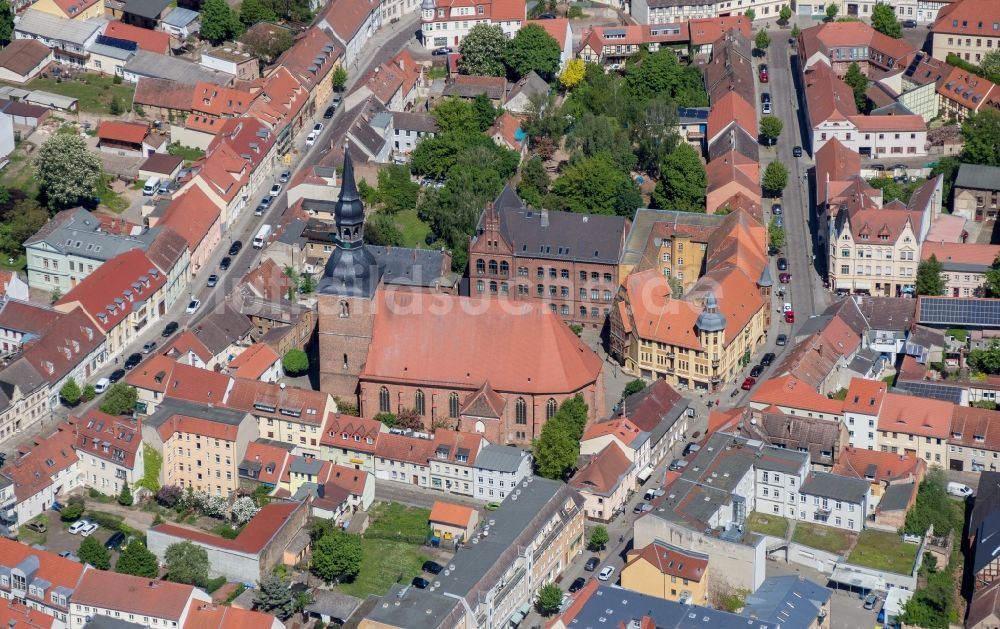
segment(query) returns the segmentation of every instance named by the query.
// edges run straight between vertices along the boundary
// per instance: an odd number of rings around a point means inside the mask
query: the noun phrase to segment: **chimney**
[[[540,223],[541,227],[545,228],[549,226],[549,213],[547,209],[542,209],[540,213]]]

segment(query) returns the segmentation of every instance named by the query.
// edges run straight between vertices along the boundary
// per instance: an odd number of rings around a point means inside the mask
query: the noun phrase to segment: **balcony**
[[[716,359],[713,359],[711,362],[711,366],[714,368],[718,368],[720,365],[720,360]]]
[[[721,382],[721,377],[717,375],[713,375],[711,378],[711,382],[713,383],[717,383]]]
[[[7,509],[0,512],[0,522],[8,526],[16,525],[18,521],[18,515],[16,511],[12,509]]]

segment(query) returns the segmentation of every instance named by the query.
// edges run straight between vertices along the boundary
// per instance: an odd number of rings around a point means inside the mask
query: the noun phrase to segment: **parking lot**
[[[29,531],[22,534],[25,542],[34,543],[44,539],[42,544],[49,552],[58,553],[68,551],[74,555],[78,553],[79,546],[84,538],[80,534],[75,535],[68,532],[70,523],[61,522],[59,513],[55,511],[47,511],[45,514],[48,520],[46,533],[42,534]],[[100,526],[91,536],[99,540],[103,545],[115,531]],[[111,561],[113,566],[117,560],[117,551],[113,551]]]

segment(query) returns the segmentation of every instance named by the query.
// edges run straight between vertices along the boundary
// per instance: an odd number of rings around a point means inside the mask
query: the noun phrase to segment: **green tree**
[[[543,477],[558,480],[564,479],[574,466],[579,455],[579,442],[574,440],[569,427],[562,422],[555,422],[550,419],[544,424],[541,434],[535,441],[533,445],[533,452],[535,460],[536,472]]]
[[[253,601],[253,609],[271,614],[282,620],[288,619],[294,612],[295,606],[288,582],[276,575],[272,574],[263,579]]]
[[[344,578],[351,581],[359,573],[363,555],[360,537],[356,535],[337,530],[332,530],[313,544],[310,569],[313,574],[327,583]]]
[[[209,564],[207,552],[204,548],[196,545],[189,541],[184,541],[172,544],[166,548],[164,556],[168,579],[175,582],[195,585],[203,583],[208,580]]]
[[[282,366],[286,374],[293,376],[303,374],[309,370],[309,361],[308,356],[304,351],[296,349],[290,349],[285,355],[282,360]]]
[[[431,111],[441,133],[453,132],[477,134],[484,130],[480,125],[480,117],[474,105],[468,101],[456,98],[447,98],[438,102]]]
[[[596,525],[592,531],[588,542],[589,548],[594,551],[602,551],[608,543],[610,539],[608,531],[606,527],[602,525]]]
[[[940,296],[944,293],[945,285],[942,275],[943,267],[933,253],[927,260],[923,260],[918,264],[915,287],[918,295]]]
[[[14,23],[14,11],[9,0],[0,0],[0,45],[5,46],[11,42]]]
[[[902,27],[898,20],[894,9],[888,4],[880,3],[876,3],[871,13],[871,25],[874,30],[893,38],[902,39]]]
[[[992,340],[988,346],[984,349],[977,349],[970,352],[968,358],[969,365],[979,372],[990,374],[1000,373],[1000,341]]]
[[[96,397],[96,390],[95,386],[91,384],[88,384],[84,386],[81,396],[81,401],[88,402],[92,400]]]
[[[754,9],[750,8],[749,8],[744,12],[744,16],[748,18],[751,22],[752,21],[756,18],[756,13]]]
[[[133,387],[123,382],[117,382],[110,387],[104,395],[100,407],[101,411],[111,415],[121,415],[133,410],[138,400],[137,390]]]
[[[985,274],[985,285],[989,296],[994,297],[1000,296],[1000,254],[994,260],[990,268]]]
[[[261,22],[273,22],[277,20],[277,16],[270,4],[263,0],[243,0],[240,6],[239,13],[239,19],[243,26],[247,28]]]
[[[122,487],[117,498],[118,503],[123,506],[131,506],[134,502],[134,498],[130,489],[128,482],[123,482]]]
[[[84,511],[85,507],[84,503],[80,502],[68,504],[60,511],[60,519],[65,522],[73,522],[80,519]]]
[[[561,86],[566,89],[572,89],[582,81],[584,77],[586,65],[582,59],[574,58],[567,65],[560,75],[559,80]]]
[[[781,120],[775,116],[768,115],[762,117],[759,125],[762,136],[767,139],[769,145],[775,144],[783,129],[783,124]]]
[[[562,602],[563,592],[559,586],[551,582],[545,585],[540,589],[537,601],[537,607],[540,612],[546,616],[558,612]]]
[[[780,196],[781,193],[787,185],[788,181],[788,171],[785,165],[779,161],[771,161],[765,169],[762,179],[762,186],[767,193],[774,197]]]
[[[264,63],[269,64],[294,44],[291,32],[283,27],[274,29],[250,29],[240,37],[240,42]]]
[[[605,154],[600,154],[592,157],[581,159],[570,165],[559,178],[553,182],[549,199],[559,206],[552,209],[562,209],[580,213],[597,214],[614,214],[631,217],[643,201],[635,184],[627,173],[623,172],[614,165],[610,157]]]
[[[546,80],[552,80],[559,68],[561,49],[560,44],[540,26],[536,24],[527,24],[521,28],[510,42],[505,52],[504,60],[512,79],[519,79],[534,71]]]
[[[791,36],[793,39],[797,39],[801,33],[801,31],[797,24],[794,24],[791,31]]]
[[[635,167],[637,159],[631,145],[627,131],[622,128],[618,120],[609,116],[597,115],[587,112],[571,126],[564,145],[571,153],[571,162],[583,157],[592,157],[602,154],[609,156],[619,170],[629,172]]]
[[[835,3],[830,3],[826,8],[826,21],[833,21],[836,17],[839,11],[839,6]]]
[[[926,585],[918,589],[905,605],[897,620],[909,626],[921,627],[927,629],[946,629],[953,623],[951,619],[957,620],[957,610],[954,603],[955,584],[950,569],[928,574]]]
[[[947,157],[941,157],[931,171],[930,177],[935,177],[942,174],[943,182],[943,188],[942,193],[945,200],[950,199],[952,190],[957,173],[962,161],[959,157],[949,156]]]
[[[332,84],[335,91],[342,91],[346,84],[348,78],[348,74],[346,70],[343,66],[338,66],[334,71],[332,75]]]
[[[947,493],[947,477],[944,471],[936,466],[929,469],[919,487],[916,501],[907,513],[903,530],[907,533],[922,534],[933,524],[935,535],[947,535],[953,530],[961,531],[964,521],[962,510]]]
[[[791,18],[793,14],[792,9],[787,5],[782,5],[782,6],[779,12],[779,24],[787,24]]]
[[[995,82],[994,78],[1000,78],[1000,50],[992,50],[983,55],[983,56],[979,63],[980,68],[987,78]]]
[[[81,542],[77,554],[80,559],[81,563],[88,564],[100,570],[108,570],[110,567],[110,553],[96,537],[92,536],[87,536]]]
[[[773,218],[770,223],[768,229],[770,246],[776,249],[781,249],[784,247],[786,239],[785,229],[777,224],[777,219]]]
[[[622,398],[626,398],[645,389],[647,384],[642,378],[636,378],[627,383],[623,391]]]
[[[865,93],[868,88],[868,80],[861,71],[859,64],[856,62],[852,62],[844,76],[844,80],[853,92],[857,109],[862,112],[866,109],[868,100]]]
[[[200,37],[215,45],[236,37],[242,32],[239,16],[224,0],[204,0],[201,6],[201,22]]]
[[[117,116],[122,113],[123,107],[121,100],[117,95],[114,95],[111,100],[109,104],[109,113],[113,116]]]
[[[480,131],[487,131],[495,122],[498,116],[502,113],[502,109],[494,106],[491,100],[484,92],[475,97],[472,104],[478,119]]]
[[[759,30],[755,36],[754,40],[754,44],[756,48],[762,51],[766,51],[770,44],[771,40],[766,30]]]
[[[501,77],[505,75],[504,58],[510,41],[503,32],[499,25],[477,24],[471,28],[459,45],[459,71],[464,74]]]
[[[646,172],[650,178],[659,178],[661,174],[661,166],[667,158],[681,143],[677,130],[677,108],[669,98],[661,95],[655,97],[647,103],[639,114],[637,122],[630,126],[632,140],[635,146],[634,152],[637,159],[637,167]]]
[[[622,103],[637,112],[641,111],[642,105],[656,96],[667,96],[680,107],[700,107],[709,105],[702,74],[697,68],[681,64],[673,51],[662,47],[658,52],[647,55],[640,64],[629,64],[626,69],[625,84],[628,89],[629,103]],[[614,98],[615,94],[606,94],[604,98]]]
[[[71,377],[65,383],[60,390],[60,396],[68,406],[74,406],[79,403],[82,393],[80,388],[75,379]]]
[[[23,253],[23,242],[35,234],[49,219],[49,212],[34,199],[27,198],[17,200],[14,204],[12,209],[6,212],[0,225],[0,251],[4,254],[15,258]]]
[[[364,239],[366,243],[379,246],[403,246],[404,242],[403,236],[396,224],[392,216],[383,211],[378,211],[369,215],[366,221],[364,233]]]
[[[691,212],[705,212],[705,194],[707,186],[707,178],[705,168],[696,150],[687,143],[680,143],[674,151],[667,156],[660,168],[660,177],[652,194],[652,199],[656,206],[661,208]]]
[[[89,150],[85,141],[79,135],[55,134],[41,146],[35,162],[36,179],[51,209],[60,209],[78,204],[80,200],[93,197],[102,176],[102,167],[100,159]]]
[[[412,180],[409,166],[405,164],[393,164],[380,169],[378,173],[378,181],[377,196],[385,211],[391,214],[397,212],[416,208],[420,186]]]
[[[531,207],[540,207],[544,196],[548,193],[550,182],[549,176],[545,169],[543,160],[537,156],[533,156],[524,162],[521,173],[521,177],[518,187],[518,194]]]
[[[989,410],[996,410],[997,406],[995,402],[991,400],[984,400],[978,400],[973,403],[971,407],[984,409]]]
[[[149,578],[157,578],[159,574],[159,563],[155,554],[147,549],[141,540],[133,539],[122,550],[115,567],[115,572]]]
[[[1000,110],[992,107],[986,107],[971,116],[962,124],[961,131],[964,140],[963,161],[970,163],[994,166],[1000,166]]]

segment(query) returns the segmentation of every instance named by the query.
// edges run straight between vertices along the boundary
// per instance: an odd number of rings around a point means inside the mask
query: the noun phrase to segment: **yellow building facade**
[[[627,562],[621,573],[621,584],[623,588],[636,591],[648,595],[674,601],[685,601],[703,606],[707,600],[709,581],[709,557],[705,554],[687,550],[663,542],[657,541],[641,549],[635,549],[629,552]]]

